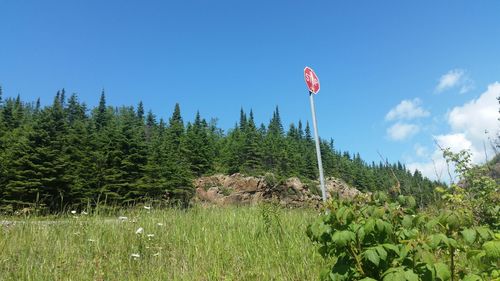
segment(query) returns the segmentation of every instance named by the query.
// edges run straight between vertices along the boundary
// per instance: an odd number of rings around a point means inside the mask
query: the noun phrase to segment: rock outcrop
[[[294,177],[281,181],[277,182],[271,174],[264,177],[255,177],[247,176],[237,173],[232,175],[227,175],[217,174],[212,176],[202,177],[195,180],[194,184],[196,191],[195,201],[219,205],[243,205],[269,201],[276,201],[285,206],[295,207],[304,206],[318,206],[321,201],[321,192],[318,183],[313,181],[306,183],[302,182],[299,178]],[[326,181],[327,197],[337,194],[342,198],[351,198],[362,193],[339,179],[329,177]]]

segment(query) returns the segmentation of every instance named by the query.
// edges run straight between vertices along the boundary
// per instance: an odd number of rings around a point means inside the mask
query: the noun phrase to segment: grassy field
[[[34,217],[23,219],[13,217],[0,219],[17,222],[9,226],[0,226],[0,280],[317,280],[320,269],[325,267],[325,263],[305,234],[305,227],[318,215],[317,211],[306,209],[282,209],[269,204],[251,207],[195,207],[188,210],[166,209],[161,210],[138,208],[118,212],[116,216],[88,215],[79,214],[60,217],[53,219]],[[120,220],[118,216],[128,217]]]

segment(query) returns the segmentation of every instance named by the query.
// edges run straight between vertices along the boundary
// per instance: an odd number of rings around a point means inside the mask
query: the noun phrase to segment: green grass
[[[121,222],[114,216],[83,215],[58,217],[54,222],[40,222],[43,218],[28,218],[8,227],[0,226],[0,280],[317,280],[320,269],[327,266],[305,234],[305,227],[319,215],[317,211],[306,209],[283,209],[268,205],[251,207],[195,207],[188,210],[167,209],[150,211],[140,208],[123,211],[119,215],[127,216],[129,220]],[[141,227],[145,230],[142,234],[136,234],[136,230]],[[134,258],[131,254],[139,254],[140,258]],[[2,218],[9,220],[20,220],[15,218]]]

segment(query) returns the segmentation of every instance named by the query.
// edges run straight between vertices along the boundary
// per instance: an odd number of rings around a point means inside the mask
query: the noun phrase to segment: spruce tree
[[[188,162],[185,158],[185,149],[183,145],[183,139],[185,136],[185,130],[179,104],[176,102],[173,113],[169,120],[169,125],[166,130],[165,149],[166,153],[165,172],[164,170],[165,177],[168,181],[168,189],[166,193],[166,197],[173,202],[177,202],[183,206],[187,206],[191,197],[194,193],[191,181],[191,175]]]
[[[245,173],[250,174],[257,174],[262,172],[262,154],[261,149],[262,143],[262,139],[256,127],[252,110],[250,110],[249,118],[246,122],[245,128],[242,132],[244,136],[244,143],[242,149],[243,158],[242,169]]]
[[[137,118],[142,121],[143,121],[144,117],[144,112],[145,114],[144,110],[143,103],[141,100],[138,105],[137,112]]]
[[[17,204],[26,204],[38,201],[44,204],[51,210],[62,210],[67,204],[71,203],[70,190],[70,184],[67,172],[68,159],[66,154],[63,153],[65,145],[65,137],[67,134],[67,125],[65,121],[64,114],[59,98],[56,97],[52,106],[43,110],[34,126],[33,131],[28,137],[28,143],[21,143],[14,152],[15,157],[11,167],[12,177],[6,186],[8,199]]]
[[[100,130],[107,125],[108,121],[108,115],[106,105],[106,100],[104,90],[102,90],[98,107],[95,113],[95,117],[94,117],[96,129]]]
[[[195,176],[200,176],[212,169],[212,161],[208,139],[208,130],[206,122],[202,121],[199,112],[197,112],[193,124],[188,123],[186,132],[186,136],[184,139],[185,151],[185,155],[190,165],[190,169]]]

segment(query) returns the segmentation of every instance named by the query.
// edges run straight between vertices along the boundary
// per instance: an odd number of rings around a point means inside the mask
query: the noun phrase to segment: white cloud
[[[451,133],[433,136],[434,140],[443,148],[450,148],[451,151],[456,152],[465,149],[470,151],[472,155],[471,159],[473,163],[480,163],[485,161],[485,152],[490,158],[494,155],[491,148],[488,144],[488,136],[494,136],[500,130],[499,123],[498,102],[496,99],[500,94],[500,83],[496,82],[489,85],[487,90],[476,99],[474,99],[461,106],[454,107],[448,114],[447,121],[451,128]],[[437,179],[449,181],[448,168],[452,176],[452,180],[457,181],[453,172],[453,166],[448,167],[446,161],[443,159],[441,151],[437,146],[433,153],[429,155],[427,161],[407,163],[407,167],[411,170],[419,169],[423,175],[433,179]],[[419,145],[415,145],[415,152],[417,155],[421,154]],[[486,130],[489,134],[484,134]]]
[[[499,115],[498,110],[498,102],[496,98],[500,95],[500,83],[496,82],[488,86],[487,91],[482,94],[479,98],[472,100],[462,106],[457,106],[450,111],[448,115],[448,122],[454,132],[463,132],[469,140],[473,142],[475,146],[479,145],[481,146],[486,137],[485,131],[493,134],[499,130],[499,123],[498,119]]]
[[[459,94],[463,94],[469,91],[473,88],[473,82],[466,74],[465,70],[461,69],[454,69],[441,76],[435,90],[436,93],[440,93],[446,90],[459,86],[460,87]]]
[[[389,121],[401,119],[405,119],[409,120],[428,116],[431,114],[420,106],[422,100],[416,98],[412,100],[403,100],[395,107],[388,112],[385,117],[386,120]]]
[[[388,137],[392,140],[399,141],[407,139],[416,134],[420,130],[419,126],[418,126],[414,124],[404,123],[398,122],[392,126],[387,129],[387,133]]]

